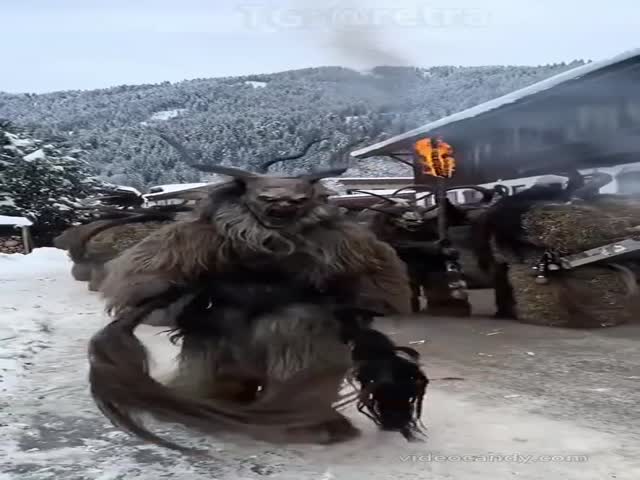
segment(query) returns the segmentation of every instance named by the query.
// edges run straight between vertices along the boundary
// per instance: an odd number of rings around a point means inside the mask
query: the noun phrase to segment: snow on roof
[[[555,175],[545,175],[539,177],[535,180],[534,184],[539,185],[544,185],[563,184],[567,181],[567,177]]]
[[[171,184],[155,186],[150,188],[148,193],[142,196],[146,198],[152,198],[154,195],[170,193],[184,191],[209,185],[209,183],[191,183],[189,184]]]
[[[133,187],[126,186],[116,185],[117,190],[120,190],[130,192],[136,194],[137,196],[141,196],[142,195],[140,191]]]
[[[21,226],[31,226],[34,224],[30,220],[24,217],[8,216],[0,215],[0,225]]]
[[[410,139],[449,124],[471,118],[509,104],[514,103],[524,98],[547,90],[569,81],[578,79],[586,75],[635,57],[640,56],[640,49],[634,49],[605,60],[594,62],[571,69],[534,84],[481,104],[435,121],[370,146],[351,152],[352,157],[361,158],[373,152],[401,141]]]
[[[618,173],[620,174],[640,172],[640,163],[634,163],[626,165],[620,168]]]

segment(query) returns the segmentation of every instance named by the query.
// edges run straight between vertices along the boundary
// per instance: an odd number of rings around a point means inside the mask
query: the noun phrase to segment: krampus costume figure
[[[408,267],[412,290],[412,308],[415,313],[421,310],[420,299],[422,288],[426,296],[428,313],[435,315],[469,315],[471,310],[468,300],[454,297],[449,286],[450,280],[447,274],[447,260],[455,260],[459,258],[458,246],[441,240],[438,225],[438,205],[428,206],[420,206],[419,201],[427,197],[419,197],[411,201],[393,196],[389,197],[369,193],[380,198],[380,202],[364,211],[360,218],[367,223],[380,239],[392,245],[400,257]],[[483,193],[483,201],[478,205],[474,205],[463,208],[453,205],[447,199],[446,212],[448,226],[454,229],[468,229],[472,216],[470,212],[478,208],[485,208],[493,197],[494,192],[478,187],[454,187],[457,188],[472,188]],[[469,232],[459,232],[463,236]]]
[[[601,261],[576,268],[564,268],[560,259],[633,236],[632,228],[640,223],[640,203],[628,198],[598,194],[599,189],[611,180],[611,176],[600,174],[587,184],[579,173],[573,172],[565,188],[556,182],[548,184],[539,184],[498,202],[486,212],[475,226],[474,236],[480,266],[495,275],[497,316],[518,319],[524,322],[567,327],[598,327],[614,325],[639,318],[637,287],[636,279],[626,260]]]
[[[361,389],[357,406],[383,428],[400,431],[409,439],[415,431],[427,380],[417,364],[417,352],[397,346],[370,326],[374,314],[404,314],[410,310],[410,293],[406,269],[391,247],[375,238],[368,230],[344,218],[328,202],[319,179],[341,172],[328,172],[292,178],[265,176],[225,167],[207,167],[217,173],[232,176],[233,180],[215,187],[196,220],[174,223],[154,233],[110,262],[102,290],[115,320],[90,341],[90,377],[92,396],[105,415],[122,428],[145,439],[174,448],[179,447],[150,433],[131,415],[147,411],[162,420],[182,423],[205,431],[220,430],[238,431],[269,441],[333,443],[348,440],[359,432],[333,405],[340,399],[339,389],[351,370]],[[132,331],[147,312],[170,302],[186,302],[172,337],[182,342],[178,373],[167,387],[149,377],[146,352]]]

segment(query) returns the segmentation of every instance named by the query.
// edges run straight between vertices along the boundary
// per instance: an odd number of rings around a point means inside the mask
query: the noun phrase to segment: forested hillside
[[[318,137],[329,137],[303,160],[296,162],[295,169],[305,169],[342,161],[336,153],[342,147],[360,139],[363,145],[380,140],[504,94],[581,64],[573,63],[533,67],[441,67],[425,68],[379,67],[366,74],[339,67],[325,67],[243,77],[191,80],[173,84],[168,82],[153,85],[125,86],[89,91],[69,91],[46,94],[0,94],[0,116],[29,129],[38,137],[88,151],[84,158],[97,167],[105,180],[142,189],[155,184],[199,181],[200,175],[182,163],[176,153],[151,132],[150,128],[159,128],[180,140],[203,162],[222,163],[250,168],[270,157],[299,149],[305,142]],[[365,161],[352,166],[349,175],[407,175],[406,167],[389,161]]]

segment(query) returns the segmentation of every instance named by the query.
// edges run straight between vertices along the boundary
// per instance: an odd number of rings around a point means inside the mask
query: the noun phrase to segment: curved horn
[[[426,190],[432,191],[432,187],[431,187],[424,185],[410,184],[412,185],[407,185],[395,191],[392,195],[396,195],[404,190],[410,189],[419,190],[425,191]]]
[[[334,177],[340,176],[348,170],[350,166],[348,157],[345,157],[345,153],[351,149],[356,145],[362,143],[362,140],[357,140],[347,143],[346,145],[339,149],[336,155],[343,159],[343,165],[339,167],[333,167],[326,170],[321,170],[304,175],[302,175],[298,178],[303,178],[312,181],[316,181],[323,178]]]
[[[258,171],[261,173],[267,173],[269,168],[273,165],[280,162],[299,159],[307,155],[312,146],[328,139],[329,138],[322,138],[311,141],[307,144],[300,152],[286,156],[281,157],[277,157],[268,161],[262,163],[259,167]]]
[[[162,132],[156,131],[156,134],[179,153],[183,160],[191,167],[197,170],[208,173],[214,173],[239,178],[245,178],[256,177],[258,174],[234,167],[229,167],[218,165],[206,165],[196,162],[186,148],[174,139]]]

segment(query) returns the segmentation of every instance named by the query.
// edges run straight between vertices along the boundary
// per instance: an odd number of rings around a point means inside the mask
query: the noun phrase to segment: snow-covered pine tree
[[[73,224],[86,221],[91,217],[89,212],[78,210],[73,206],[80,206],[79,201],[99,192],[112,190],[114,186],[105,183],[95,178],[95,173],[90,165],[76,157],[82,155],[82,151],[70,148],[62,143],[47,143],[30,137],[28,132],[17,128],[7,121],[0,120],[0,215],[25,217],[33,222],[32,232],[36,246],[49,246],[55,236]]]

